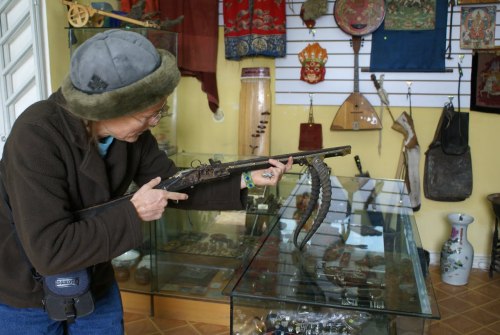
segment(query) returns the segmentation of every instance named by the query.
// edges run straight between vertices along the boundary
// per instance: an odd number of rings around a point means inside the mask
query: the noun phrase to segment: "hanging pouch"
[[[315,150],[323,148],[322,125],[314,122],[313,111],[312,98],[311,98],[308,123],[304,123],[300,124],[299,146],[298,150]]]
[[[88,269],[78,271],[43,277],[43,287],[45,295],[43,300],[44,308],[51,319],[57,321],[65,321],[72,322],[75,318],[85,316],[91,314],[94,310],[94,301],[90,289],[90,275]]]
[[[469,121],[468,114],[455,111],[453,106],[450,102],[443,109],[436,131],[434,138],[425,154],[424,177],[423,187],[425,197],[432,200],[439,201],[463,201],[471,195],[473,186],[472,165],[470,148],[468,144],[468,129]]]

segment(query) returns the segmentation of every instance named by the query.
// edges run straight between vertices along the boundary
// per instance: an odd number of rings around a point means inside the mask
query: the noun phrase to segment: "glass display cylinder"
[[[268,67],[254,67],[252,68],[243,68],[241,76],[240,106],[239,117],[239,131],[238,154],[245,156],[266,156],[270,155],[270,137],[271,115],[270,71]]]
[[[447,218],[452,227],[450,236],[442,246],[440,263],[441,267],[441,277],[443,282],[453,285],[465,285],[467,284],[472,265],[474,255],[474,251],[472,246],[467,239],[467,231],[468,225],[474,221],[473,217],[469,215],[461,213],[450,213]]]

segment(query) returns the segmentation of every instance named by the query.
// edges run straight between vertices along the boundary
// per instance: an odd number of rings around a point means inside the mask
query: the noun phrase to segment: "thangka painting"
[[[481,4],[490,3],[500,3],[500,0],[457,0],[457,4],[460,5]]]
[[[495,43],[496,6],[486,6],[482,7],[461,7],[460,47],[463,49],[478,49],[493,48]]]
[[[385,30],[432,30],[435,28],[436,14],[436,0],[387,0],[386,5],[386,12],[384,24]]]
[[[471,99],[470,108],[471,110],[496,113],[500,113],[500,47],[493,50],[477,50],[473,56],[471,80]]]

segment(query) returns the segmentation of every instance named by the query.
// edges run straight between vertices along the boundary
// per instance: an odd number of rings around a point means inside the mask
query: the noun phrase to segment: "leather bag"
[[[468,143],[469,113],[455,112],[453,105],[450,103],[444,106],[436,131],[434,138],[425,154],[424,179],[424,194],[426,198],[437,201],[462,201],[469,197],[472,193],[473,183],[471,153]]]
[[[308,123],[301,123],[300,126],[299,145],[298,150],[315,150],[323,148],[322,125],[314,122],[312,101],[312,97],[311,99]]]

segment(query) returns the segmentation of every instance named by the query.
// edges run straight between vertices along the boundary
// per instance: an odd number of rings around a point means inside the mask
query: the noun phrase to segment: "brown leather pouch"
[[[310,106],[308,123],[301,123],[300,125],[299,146],[299,150],[315,150],[323,148],[322,125],[317,123],[314,123],[312,101],[312,97]]]

